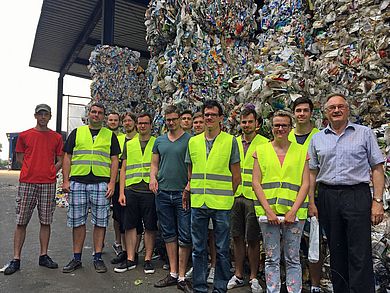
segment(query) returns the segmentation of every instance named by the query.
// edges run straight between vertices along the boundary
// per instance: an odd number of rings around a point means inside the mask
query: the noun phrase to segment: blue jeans
[[[287,291],[295,293],[301,292],[302,288],[302,274],[299,251],[304,221],[300,221],[287,225],[283,224],[277,225],[273,225],[266,223],[260,223],[263,236],[264,246],[266,256],[265,265],[265,270],[267,293],[279,293],[281,288],[280,273],[280,255],[281,245],[280,236],[282,231],[283,239],[283,246],[286,269],[286,283]]]
[[[190,209],[186,210],[182,208],[182,191],[167,191],[159,190],[155,198],[157,215],[161,231],[162,237],[165,243],[168,243],[178,241],[179,246],[191,246],[191,233],[190,229],[191,225],[191,213]]]
[[[212,218],[216,244],[216,253],[217,253],[213,292],[227,292],[227,284],[231,275],[230,270],[229,250],[230,232],[230,210],[219,210],[211,209],[191,208],[191,229],[193,248],[192,258],[193,260],[193,288],[194,292],[208,292],[207,277],[208,255],[207,249],[208,227],[209,219]]]

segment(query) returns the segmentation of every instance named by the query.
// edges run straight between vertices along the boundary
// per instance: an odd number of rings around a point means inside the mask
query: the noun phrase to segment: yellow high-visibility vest
[[[113,133],[108,129],[104,127],[100,129],[100,130],[94,142],[88,126],[82,126],[77,128],[76,135],[75,145],[72,156],[71,163],[71,176],[83,176],[87,175],[92,171],[95,176],[110,177],[111,158],[110,153],[111,141]]]
[[[302,145],[305,147],[306,151],[308,150],[310,142],[314,134],[315,134],[319,132],[319,129],[315,128],[313,128],[305,141],[306,142]],[[293,128],[289,134],[288,138],[290,142],[293,142],[298,143],[296,139],[295,133]]]
[[[220,132],[220,134],[216,137],[211,150],[208,156],[206,154],[206,144],[204,135],[199,135],[192,137],[189,141],[189,153],[192,163],[192,174],[190,182],[191,192],[191,207],[196,208],[200,208],[205,204],[208,208],[220,210],[230,210],[234,202],[234,196],[232,188],[232,175],[229,168],[232,146],[233,136],[224,132]]]
[[[119,133],[118,132],[117,137],[119,144],[121,152],[118,156],[118,158],[120,158],[122,154],[125,142],[126,136],[124,133]]]
[[[298,144],[293,142],[291,143],[287,152],[282,167],[271,142],[257,146],[256,151],[259,165],[262,175],[262,180],[261,185],[269,205],[276,215],[284,215],[290,210],[295,201],[302,182],[302,176],[307,156],[307,152],[304,146]],[[300,219],[307,219],[308,197],[306,196],[305,200],[297,212],[296,216]],[[256,214],[258,216],[266,215],[265,211],[258,200],[254,202]]]
[[[119,133],[118,132],[117,137],[119,144],[121,152],[118,156],[118,159],[120,159],[122,155],[123,150],[125,142],[126,136],[124,133]],[[120,166],[118,166],[118,174],[116,180],[117,184],[119,182],[120,178]]]
[[[236,197],[242,195],[248,199],[255,200],[257,199],[252,187],[252,176],[254,160],[253,155],[257,146],[264,143],[267,143],[269,140],[263,136],[257,134],[251,142],[245,155],[244,154],[243,146],[242,142],[242,138],[240,135],[237,139],[240,155],[241,178],[242,178],[241,184],[239,185],[235,194]]]
[[[142,151],[139,139],[132,139],[126,143],[127,154],[126,163],[126,186],[128,186],[139,183],[143,180],[147,183],[151,182],[150,181],[150,170],[152,155],[152,149],[156,138],[151,136],[142,155]]]

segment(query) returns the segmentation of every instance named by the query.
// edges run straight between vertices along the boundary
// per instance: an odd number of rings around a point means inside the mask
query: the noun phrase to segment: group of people
[[[138,250],[140,235],[144,232],[145,256],[143,265],[145,274],[154,273],[155,269],[151,261],[158,229],[164,242],[169,262],[169,275],[155,283],[155,287],[175,286],[185,292],[208,292],[208,283],[213,283],[213,292],[223,292],[244,285],[244,259],[248,256],[250,271],[249,282],[252,292],[263,292],[257,277],[259,268],[260,242],[262,238],[265,255],[266,293],[281,292],[280,262],[283,255],[286,269],[286,287],[288,292],[302,292],[302,271],[300,261],[300,246],[303,228],[308,217],[317,216],[325,232],[330,251],[333,290],[337,293],[354,292],[374,292],[374,280],[371,251],[371,226],[382,222],[384,214],[382,196],[384,187],[383,158],[371,129],[349,122],[349,107],[346,97],[337,93],[327,97],[323,110],[329,124],[321,131],[314,127],[311,121],[313,105],[310,99],[302,97],[295,100],[292,106],[293,113],[281,110],[275,112],[271,118],[272,140],[257,134],[258,120],[256,111],[248,106],[240,112],[240,134],[237,138],[221,130],[224,117],[222,106],[215,100],[204,100],[201,112],[193,114],[189,111],[180,112],[175,105],[165,107],[164,115],[167,132],[156,138],[152,136],[152,116],[148,113],[126,113],[121,117],[125,134],[119,132],[119,113],[109,113],[104,128],[105,108],[99,103],[92,104],[88,113],[88,124],[72,131],[63,146],[61,137],[46,127],[51,115],[50,107],[42,103],[35,108],[36,127],[20,134],[16,150],[22,168],[17,199],[17,225],[14,238],[14,257],[4,273],[11,274],[19,270],[21,253],[27,225],[36,204],[41,225],[41,249],[39,265],[54,269],[59,267],[47,254],[51,222],[53,218],[55,189],[55,174],[62,166],[63,178],[63,190],[70,194],[67,223],[73,230],[73,257],[63,269],[64,273],[72,272],[82,267],[82,251],[86,234],[86,220],[90,209],[93,227],[94,265],[96,271],[102,273],[108,270],[101,256],[109,220],[111,199],[113,206],[116,257],[110,261],[115,265],[114,271],[120,273],[134,269],[138,264]],[[311,292],[320,292],[321,261],[310,266]],[[229,245],[233,239],[235,271],[232,277]],[[192,254],[192,283],[186,277],[188,261]],[[211,259],[211,268],[208,274],[209,254]]]

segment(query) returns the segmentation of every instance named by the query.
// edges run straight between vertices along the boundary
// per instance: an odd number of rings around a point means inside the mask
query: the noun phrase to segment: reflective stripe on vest
[[[110,152],[112,132],[105,127],[101,128],[94,142],[90,130],[88,126],[80,126],[76,131],[75,147],[74,148],[71,161],[71,176],[83,176],[88,175],[91,171],[95,176],[110,177],[110,173],[111,161]]]
[[[262,174],[262,179],[261,186],[268,202],[272,210],[278,215],[284,215],[290,210],[294,203],[300,187],[307,153],[305,147],[296,143],[291,143],[286,155],[282,166],[280,166],[280,162],[271,143],[267,143],[256,148],[259,166]],[[305,200],[297,212],[297,217],[300,219],[307,219],[308,196]],[[258,200],[256,200],[254,205],[257,216],[265,215],[265,211]]]
[[[151,182],[150,181],[150,170],[152,155],[152,148],[155,141],[155,137],[150,137],[148,142],[143,153],[142,152],[141,146],[139,138],[133,139],[126,143],[127,154],[126,161],[126,181],[125,186],[128,186],[139,183],[143,180],[147,183]]]
[[[301,186],[293,184],[286,182],[270,182],[268,183],[263,183],[262,186],[263,189],[269,189],[280,188],[284,188],[292,190],[298,192]]]
[[[192,164],[192,174],[190,183],[191,189],[191,207],[199,208],[205,205],[210,208],[220,210],[230,210],[234,202],[232,187],[232,175],[229,168],[232,146],[233,136],[222,131],[215,139],[211,150],[207,158],[206,153],[206,144],[204,135],[199,135],[192,137],[189,141],[188,149]]]
[[[90,150],[78,150],[74,151],[72,155],[90,155],[88,154],[93,155],[93,154],[97,155],[100,155],[105,157],[110,158],[110,154],[105,152],[94,150],[96,151]]]
[[[284,205],[292,207],[294,203],[293,201],[284,199],[279,199],[278,202],[280,204],[284,204]],[[269,198],[271,199],[267,199],[267,201],[269,205],[273,205],[276,204],[277,200],[277,198]],[[308,202],[303,202],[301,206],[301,208],[308,208]],[[260,202],[257,200],[254,201],[254,206],[261,206]]]
[[[192,179],[202,179],[213,180],[226,181],[231,183],[232,181],[232,176],[228,176],[215,174],[192,174]]]
[[[92,164],[98,166],[110,167],[110,163],[96,161],[94,160],[76,160],[78,161],[74,161],[73,160],[72,165],[78,166],[76,165],[87,165]]]
[[[236,191],[235,195],[236,197],[242,195],[246,198],[254,200],[257,198],[253,190],[252,185],[252,178],[254,159],[252,155],[255,151],[256,147],[261,144],[268,142],[268,139],[262,136],[257,134],[251,142],[245,155],[244,156],[244,151],[242,141],[242,136],[237,137],[237,141],[239,149],[240,154],[241,176],[242,180]]]

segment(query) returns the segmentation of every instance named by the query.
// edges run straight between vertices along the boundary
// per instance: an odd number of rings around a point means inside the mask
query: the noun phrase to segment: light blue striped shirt
[[[379,148],[375,135],[368,127],[349,122],[343,133],[339,136],[331,129],[330,125],[318,133],[313,136],[309,146],[309,153],[310,159],[309,164],[309,168],[318,170],[316,181],[330,185],[353,185],[361,183],[370,183],[370,169],[376,165],[384,162],[384,157]]]

